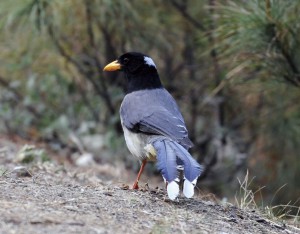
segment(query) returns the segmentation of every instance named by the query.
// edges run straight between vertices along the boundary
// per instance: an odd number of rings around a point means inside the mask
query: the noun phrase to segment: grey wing
[[[143,108],[136,102],[134,106],[132,103],[125,103],[121,108],[121,113],[122,123],[125,127],[134,132],[142,132],[146,134],[150,134],[161,135],[166,136],[175,141],[179,143],[187,149],[194,145],[188,137],[188,132],[181,114],[178,109],[176,104],[168,105],[166,106],[168,107],[172,106],[172,108],[166,108],[165,106],[161,105],[154,104],[150,102],[148,103],[144,103]]]
[[[190,148],[194,144],[189,140],[188,136],[188,132],[186,128],[185,123],[177,116],[172,115],[166,110],[159,110],[144,118],[139,121],[140,131],[145,132],[156,132],[161,135],[163,135],[169,137],[177,142],[181,144],[186,148]]]

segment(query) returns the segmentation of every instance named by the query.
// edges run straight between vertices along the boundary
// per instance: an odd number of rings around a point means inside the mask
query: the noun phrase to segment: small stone
[[[129,190],[129,185],[125,184],[123,184],[119,187],[124,190]]]
[[[75,164],[78,166],[84,167],[93,165],[94,163],[95,165],[95,162],[92,154],[88,153],[84,153],[76,160]]]

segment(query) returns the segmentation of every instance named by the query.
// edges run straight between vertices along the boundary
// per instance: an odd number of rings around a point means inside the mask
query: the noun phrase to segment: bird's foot
[[[135,181],[134,185],[133,183],[132,189],[138,190],[139,189],[138,182],[139,181]]]

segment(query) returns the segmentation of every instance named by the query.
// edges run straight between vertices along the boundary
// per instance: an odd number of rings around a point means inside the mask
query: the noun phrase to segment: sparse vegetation
[[[272,205],[272,201],[268,204],[263,204],[263,197],[261,198],[262,204],[258,205],[255,197],[258,195],[262,196],[262,191],[264,187],[260,188],[253,192],[250,187],[253,182],[255,178],[250,179],[248,170],[242,182],[238,179],[240,186],[240,191],[236,194],[235,199],[235,205],[243,210],[254,210],[269,219],[274,221],[281,222],[286,221],[296,227],[299,227],[299,219],[300,221],[299,211],[300,207],[294,206],[299,202],[297,201],[293,202],[289,202],[289,204],[283,205]],[[284,189],[285,185],[282,185],[274,194],[273,200],[276,196],[276,195],[280,190]],[[295,214],[295,209],[297,211]]]

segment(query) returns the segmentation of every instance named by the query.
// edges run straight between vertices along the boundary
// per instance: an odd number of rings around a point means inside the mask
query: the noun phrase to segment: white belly
[[[126,144],[131,154],[139,158],[140,159],[144,159],[148,158],[150,160],[154,160],[156,155],[156,153],[154,147],[150,144],[148,144],[149,136],[145,134],[139,133],[139,134],[131,132],[127,128],[122,125],[124,133]]]
[[[139,158],[144,157],[145,152],[144,148],[146,144],[146,142],[143,142],[141,136],[135,133],[130,132],[127,128],[123,127],[124,135],[127,146],[130,152],[135,156]]]

